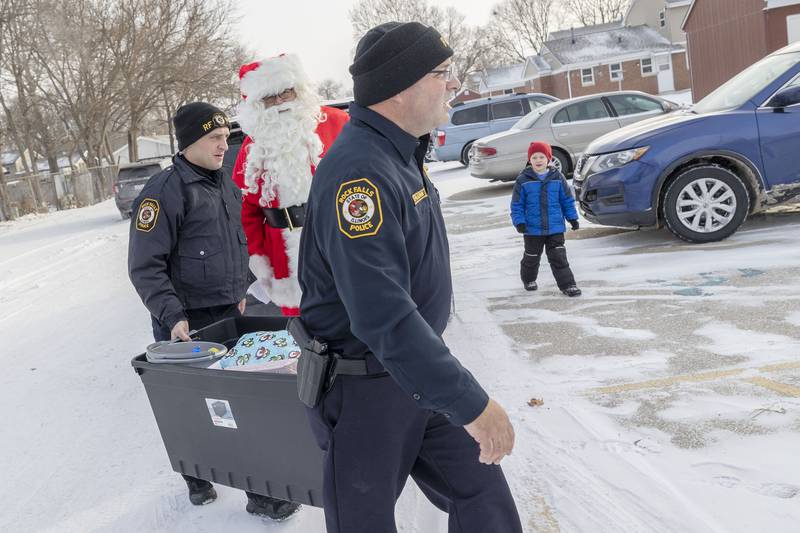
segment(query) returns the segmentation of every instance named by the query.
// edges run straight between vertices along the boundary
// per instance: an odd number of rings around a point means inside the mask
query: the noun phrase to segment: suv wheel
[[[736,174],[722,167],[707,165],[691,168],[682,174],[670,184],[666,192],[664,202],[664,213],[666,224],[670,231],[680,238],[689,242],[702,243],[722,240],[732,235],[745,220],[749,210],[749,194],[746,186]]]
[[[469,164],[469,153],[473,143],[473,141],[466,143],[462,149],[460,160],[461,164],[468,168]]]

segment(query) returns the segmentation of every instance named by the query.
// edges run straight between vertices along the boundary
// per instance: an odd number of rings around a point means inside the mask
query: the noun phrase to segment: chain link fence
[[[12,218],[45,210],[60,210],[88,206],[105,200],[113,196],[113,186],[119,169],[115,164],[101,167],[93,167],[77,173],[42,173],[19,176],[6,176],[6,203],[9,213],[5,213],[5,218]],[[41,204],[37,206],[33,185],[38,182],[41,195]]]

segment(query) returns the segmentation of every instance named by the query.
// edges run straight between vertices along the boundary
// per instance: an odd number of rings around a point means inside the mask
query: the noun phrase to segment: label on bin
[[[225,400],[206,398],[205,399],[211,417],[212,423],[216,426],[238,429],[234,417],[229,402]]]

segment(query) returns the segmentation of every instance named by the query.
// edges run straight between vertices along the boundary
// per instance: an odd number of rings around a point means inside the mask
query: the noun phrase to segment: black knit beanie
[[[418,22],[401,23],[397,22],[387,22],[371,29],[362,37],[358,43],[353,64],[349,68],[354,84],[354,99],[357,104],[367,106],[386,100],[411,86],[436,67],[453,55],[453,50],[435,28],[426,26]]]
[[[229,119],[220,109],[208,103],[202,102],[193,102],[182,106],[178,109],[173,119],[179,151],[183,150],[214,129],[222,127],[230,127]]]

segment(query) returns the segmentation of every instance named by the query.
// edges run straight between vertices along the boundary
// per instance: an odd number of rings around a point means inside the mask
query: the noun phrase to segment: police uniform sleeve
[[[450,352],[443,340],[422,317],[410,293],[411,275],[402,226],[402,210],[398,194],[387,179],[341,179],[335,198],[320,202],[317,223],[312,227],[316,238],[328,260],[338,293],[347,312],[352,333],[367,345],[402,389],[423,408],[445,413],[455,425],[467,425],[481,414],[488,402],[488,396],[474,378]],[[370,198],[367,193],[361,201],[347,191],[356,190],[352,184],[360,185],[363,191],[376,193]]]
[[[170,192],[163,183],[156,183],[154,187],[144,189],[133,205],[130,232],[128,256],[128,270],[131,281],[147,309],[163,324],[171,329],[177,322],[186,318],[183,306],[168,275],[168,262],[170,254],[176,243],[182,202],[179,192]]]

